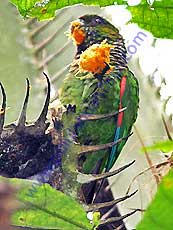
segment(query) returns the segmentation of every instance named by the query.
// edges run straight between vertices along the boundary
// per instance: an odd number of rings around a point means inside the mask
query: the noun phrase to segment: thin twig
[[[159,176],[158,178],[157,171],[156,172],[155,168],[152,167],[153,163],[152,164],[151,158],[150,158],[144,143],[138,130],[136,126],[134,126],[135,131],[140,142],[142,147],[143,147],[144,153],[147,161],[151,169],[153,176],[155,179],[157,185],[159,185],[160,181]]]
[[[162,119],[164,126],[165,129],[168,137],[168,139],[172,141],[173,140],[171,136],[166,122],[163,114],[162,115]]]
[[[154,165],[153,165],[150,167],[144,170],[134,177],[131,182],[126,193],[127,194],[128,194],[134,181],[140,176],[144,174],[146,172],[150,170],[152,170],[152,168],[158,168],[165,165],[170,164],[171,164],[171,160],[166,160],[168,161],[165,161],[161,163]]]

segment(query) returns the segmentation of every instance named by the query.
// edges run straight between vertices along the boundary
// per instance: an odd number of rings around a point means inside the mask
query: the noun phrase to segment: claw
[[[6,94],[3,86],[1,82],[0,85],[2,93],[3,98],[2,107],[0,113],[0,134],[1,134],[3,129],[5,117],[6,102]]]
[[[17,127],[21,127],[25,126],[26,118],[26,113],[28,102],[29,97],[30,85],[29,79],[27,77],[26,81],[27,87],[26,86],[27,91],[26,89],[26,94],[25,98],[21,112],[20,116],[18,120],[18,124]]]
[[[78,119],[82,121],[86,121],[97,120],[110,118],[118,114],[119,113],[124,111],[124,109],[125,111],[127,107],[124,108],[118,111],[112,113],[106,114],[100,114],[102,115],[98,114],[83,114],[78,117]]]
[[[120,167],[120,168],[113,171],[99,174],[88,174],[78,173],[77,177],[77,181],[82,184],[86,184],[89,183],[93,181],[95,181],[107,178],[115,175],[123,171],[127,168],[131,166],[131,165],[135,163],[135,160],[131,162],[130,163],[125,165],[125,166]]]
[[[113,222],[117,222],[122,220],[132,215],[138,211],[140,210],[135,210],[131,212],[126,214],[119,217],[115,217],[109,218],[105,220],[101,220],[100,224],[98,225],[101,226],[113,223]]]
[[[66,112],[67,114],[71,112],[76,113],[76,105],[69,104],[64,106],[66,108]]]
[[[127,136],[122,138],[121,138],[114,142],[103,144],[99,145],[87,146],[88,145],[84,146],[81,146],[80,150],[81,148],[81,151],[77,154],[79,155],[86,154],[91,152],[95,152],[101,150],[107,149],[112,147],[124,140],[126,140],[130,135],[131,137],[132,133]]]
[[[43,127],[45,126],[46,117],[48,112],[48,108],[50,100],[50,89],[51,91],[50,85],[50,81],[47,75],[43,72],[44,76],[45,75],[47,82],[48,86],[47,91],[47,95],[43,109],[39,117],[35,123],[36,126]]]
[[[99,203],[88,205],[89,208],[88,208],[87,212],[92,211],[96,211],[102,208],[108,207],[114,205],[118,204],[118,203],[123,201],[131,197],[136,194],[138,190],[136,190],[136,191],[130,194],[112,201],[105,202],[101,203]]]

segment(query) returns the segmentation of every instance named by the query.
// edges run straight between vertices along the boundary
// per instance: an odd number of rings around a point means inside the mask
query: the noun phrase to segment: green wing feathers
[[[86,114],[105,114],[113,112],[118,111],[119,103],[120,79],[116,74],[112,73],[112,74],[106,76],[103,83],[102,87],[98,89],[97,93],[92,95],[92,93],[97,85],[99,80],[93,78],[89,79],[81,79],[76,76],[70,73],[65,80],[61,92],[61,96],[60,98],[63,104],[71,104],[76,105],[77,109],[76,110],[77,115]],[[79,143],[83,145],[95,145],[108,143],[113,141],[116,127],[116,123],[117,117],[111,117],[113,118],[98,120],[81,122],[81,123],[77,125],[76,130]],[[127,75],[127,83],[125,92],[122,100],[123,106],[128,108],[124,112],[123,122],[120,133],[120,138],[128,136],[130,134],[132,126],[135,121],[137,116],[138,102],[138,84],[136,79],[130,71],[120,73]],[[97,152],[89,155],[84,163],[84,172],[89,173],[95,165],[99,159],[103,159],[103,168],[105,167],[108,157],[110,149],[105,150]],[[126,141],[122,141],[117,148],[118,156],[121,151]],[[96,105],[95,103],[91,100],[96,100]]]

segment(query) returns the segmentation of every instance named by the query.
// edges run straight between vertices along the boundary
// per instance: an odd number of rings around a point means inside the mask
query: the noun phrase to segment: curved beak
[[[71,29],[70,27],[71,31],[71,34],[73,34],[74,30],[77,29],[82,29],[83,25],[84,27],[84,23],[82,23],[78,18],[78,20],[72,21],[71,24]]]
[[[71,36],[75,43],[78,45],[82,44],[85,39],[86,35],[84,25],[83,21],[82,23],[81,20],[77,19],[79,20],[72,21],[71,23],[70,30]]]

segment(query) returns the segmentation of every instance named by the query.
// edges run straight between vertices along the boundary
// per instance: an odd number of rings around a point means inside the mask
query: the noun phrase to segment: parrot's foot
[[[76,105],[73,105],[69,104],[64,106],[66,109],[66,114],[71,113],[76,113]]]
[[[63,135],[65,139],[70,140],[70,142],[71,142],[78,145],[79,144],[77,138],[77,130],[79,125],[80,127],[80,120],[78,118],[78,114],[76,112],[76,105],[69,104],[64,106],[66,109],[66,111],[64,112],[62,120],[63,120],[63,127],[64,133]]]

